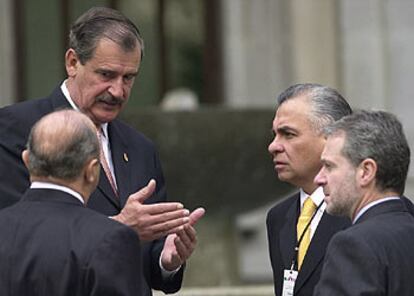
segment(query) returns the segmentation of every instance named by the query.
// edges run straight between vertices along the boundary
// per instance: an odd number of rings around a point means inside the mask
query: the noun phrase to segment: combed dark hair
[[[31,174],[42,177],[52,177],[64,180],[73,180],[80,174],[87,161],[93,158],[99,159],[99,144],[96,133],[92,127],[88,125],[86,120],[72,120],[73,113],[78,113],[75,111],[70,110],[58,111],[62,113],[65,131],[58,127],[53,133],[49,133],[47,139],[45,139],[44,132],[38,128],[40,121],[33,127],[29,135],[27,146],[29,153],[29,160],[28,169]]]
[[[409,166],[410,162],[410,149],[404,133],[402,125],[395,115],[382,111],[368,111],[360,110],[349,116],[345,117],[326,128],[324,132],[328,136],[337,134],[343,132],[345,135],[345,142],[342,151],[343,155],[356,167],[364,160],[369,158],[374,160],[377,164],[376,180],[379,189],[384,190],[393,190],[401,195],[403,194]]]
[[[338,120],[343,117],[352,113],[351,107],[338,91],[332,88],[318,84],[312,83],[306,83],[302,84],[296,84],[291,86],[279,95],[277,102],[279,107],[285,102],[289,100],[306,94],[312,106],[312,114],[310,114],[309,119],[312,124],[314,129],[319,132],[322,132],[324,127]]]
[[[133,51],[139,44],[141,51],[141,61],[144,54],[144,42],[138,29],[133,22],[124,16],[123,14],[116,10],[104,7],[93,7],[79,17],[71,27],[69,35],[69,47],[74,49],[81,63],[84,64],[92,58],[98,42],[103,38],[111,40],[120,46],[124,51]]]

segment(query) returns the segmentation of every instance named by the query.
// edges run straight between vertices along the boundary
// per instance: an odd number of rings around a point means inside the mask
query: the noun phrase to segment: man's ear
[[[67,73],[68,77],[72,77],[76,76],[80,62],[76,53],[74,49],[70,48],[66,51],[65,58],[65,65]]]
[[[358,169],[358,176],[361,187],[365,187],[375,181],[377,170],[377,166],[376,161],[370,158],[366,158],[368,159],[365,159],[359,164]]]
[[[22,153],[22,159],[27,169],[28,169],[29,161],[29,153],[27,149],[25,149]]]
[[[90,160],[89,161],[85,167],[85,178],[88,183],[95,183],[97,184],[99,180],[100,166],[98,159],[94,158]]]

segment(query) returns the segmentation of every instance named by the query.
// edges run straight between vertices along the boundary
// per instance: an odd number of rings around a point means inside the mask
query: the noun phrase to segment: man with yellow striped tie
[[[278,104],[273,124],[274,139],[270,144],[268,149],[273,158],[274,166],[280,180],[287,182],[299,188],[298,192],[279,203],[268,212],[267,225],[270,257],[273,271],[275,294],[279,296],[296,295],[312,295],[314,287],[319,279],[326,247],[332,235],[350,225],[350,221],[345,218],[332,217],[325,212],[324,195],[322,190],[312,181],[321,167],[320,158],[325,142],[325,138],[321,132],[324,127],[330,123],[352,113],[351,107],[337,91],[325,86],[314,84],[298,84],[290,87],[278,97]]]

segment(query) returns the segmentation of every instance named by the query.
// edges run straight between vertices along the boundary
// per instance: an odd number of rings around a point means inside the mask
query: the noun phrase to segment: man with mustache
[[[176,292],[181,286],[185,261],[190,257],[196,245],[196,232],[193,226],[204,215],[204,209],[200,208],[191,213],[179,203],[166,201],[166,190],[159,158],[152,142],[131,127],[117,119],[120,112],[126,105],[144,54],[144,43],[139,31],[133,23],[118,11],[107,8],[97,7],[89,10],[77,19],[71,28],[69,36],[69,47],[65,55],[65,62],[67,77],[48,97],[38,100],[31,100],[0,109],[0,208],[6,207],[16,202],[29,186],[29,175],[20,158],[31,127],[41,117],[57,109],[72,108],[86,114],[96,126],[101,144],[101,176],[97,189],[91,194],[88,207],[97,211],[131,227],[138,233],[143,245],[143,270],[146,282],[144,295],[152,295],[151,288],[163,291],[167,293]]]
[[[410,161],[410,150],[401,124],[394,115],[381,111],[359,111],[338,121],[324,131],[327,139],[321,158],[323,166],[314,181],[324,189],[326,210],[329,214],[347,217],[352,220],[353,226],[333,236],[328,246],[320,280],[315,289],[315,296],[341,295],[346,296],[413,295],[414,285],[414,220],[401,199],[404,189]]]

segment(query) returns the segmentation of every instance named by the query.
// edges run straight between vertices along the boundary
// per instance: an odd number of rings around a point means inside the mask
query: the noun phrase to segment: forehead
[[[323,151],[322,154],[322,160],[336,162],[340,160],[340,159],[344,159],[345,161],[345,158],[342,153],[342,149],[345,142],[345,135],[342,133],[333,136],[329,136],[326,140],[325,146]]]
[[[111,40],[104,38],[98,41],[94,54],[90,62],[103,67],[108,66],[106,67],[115,66],[119,66],[138,69],[140,62],[141,49],[137,43],[136,48],[130,51],[126,51],[117,44]]]
[[[309,118],[312,110],[310,101],[305,94],[288,100],[281,104],[277,109],[273,124],[277,128],[282,126],[286,126],[294,128],[304,128],[310,126],[310,122]]]

